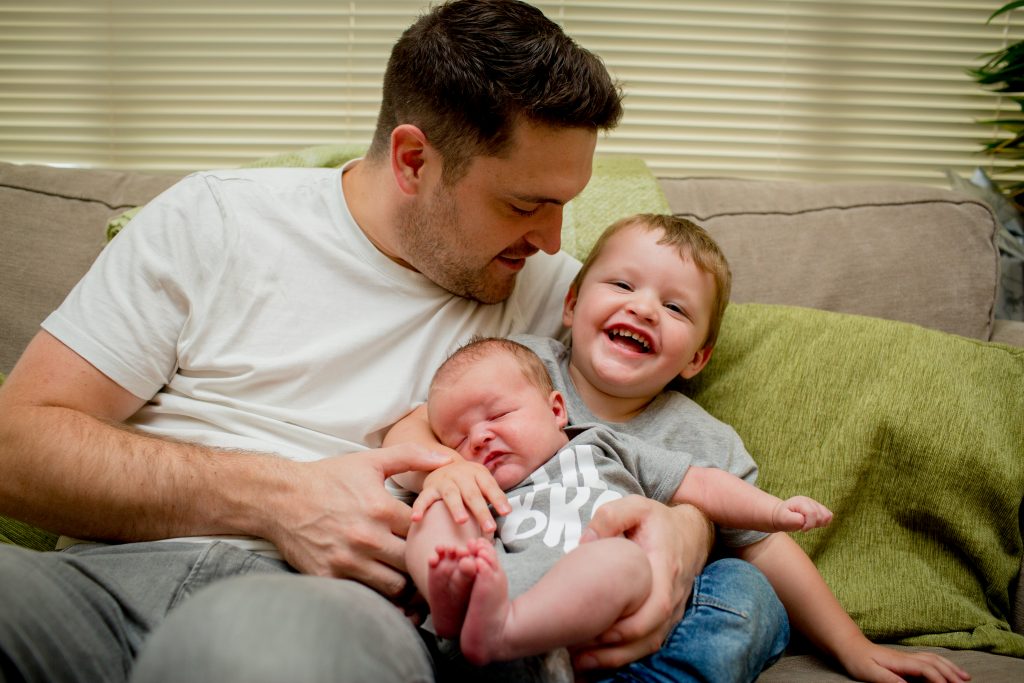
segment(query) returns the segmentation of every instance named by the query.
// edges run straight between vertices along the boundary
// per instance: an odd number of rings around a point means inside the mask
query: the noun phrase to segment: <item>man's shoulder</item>
[[[279,191],[294,187],[307,187],[319,181],[332,179],[340,174],[340,169],[327,168],[280,167],[282,168],[258,168],[218,169],[198,171],[185,176],[177,185],[188,186],[188,185],[240,189],[248,187],[260,192],[267,188]]]

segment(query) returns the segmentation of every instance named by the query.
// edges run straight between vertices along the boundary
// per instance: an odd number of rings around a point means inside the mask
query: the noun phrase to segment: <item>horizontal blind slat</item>
[[[657,173],[669,175],[740,175],[786,179],[900,179],[945,185],[944,168],[966,172],[976,164],[997,165],[978,154],[981,145],[995,130],[979,122],[1009,109],[1013,102],[982,90],[965,71],[982,63],[982,55],[1024,38],[1024,22],[1011,13],[988,25],[985,21],[998,4],[985,0],[869,0],[849,2],[814,0],[637,0],[566,0],[535,3],[579,41],[600,55],[626,91],[626,114],[618,130],[598,140],[601,153],[641,155]],[[333,142],[367,144],[375,124],[383,69],[392,43],[427,4],[424,0],[221,0],[215,4],[204,0],[78,0],[21,2],[8,0],[0,9],[0,159],[173,171],[235,165],[295,147]]]

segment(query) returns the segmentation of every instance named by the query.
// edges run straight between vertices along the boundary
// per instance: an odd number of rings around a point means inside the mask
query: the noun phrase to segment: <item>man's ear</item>
[[[568,422],[568,416],[564,398],[560,392],[553,390],[549,396],[549,402],[559,428],[563,428],[567,426]]]
[[[680,377],[687,379],[691,378],[698,374],[706,365],[711,358],[714,348],[713,346],[705,346],[696,352],[689,362],[680,373]]]
[[[391,138],[391,166],[397,184],[403,193],[410,195],[416,194],[419,190],[423,176],[422,172],[428,148],[427,138],[419,128],[411,124],[401,124],[392,131]]]
[[[562,319],[563,325],[567,328],[571,328],[575,309],[578,298],[575,286],[570,286],[566,294],[563,304],[563,310]]]

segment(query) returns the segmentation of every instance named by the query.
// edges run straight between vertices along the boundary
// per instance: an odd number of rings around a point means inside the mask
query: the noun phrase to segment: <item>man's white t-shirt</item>
[[[420,274],[399,265],[376,249],[356,224],[344,201],[340,169],[264,169],[192,174],[146,206],[101,254],[91,269],[42,327],[125,389],[148,402],[128,423],[142,431],[217,447],[271,452],[295,460],[310,460],[379,446],[387,428],[425,398],[432,373],[452,351],[475,334],[501,336],[524,332],[550,336],[561,334],[561,301],[579,264],[566,254],[533,256],[520,273],[513,295],[501,304],[485,305],[448,293]]]

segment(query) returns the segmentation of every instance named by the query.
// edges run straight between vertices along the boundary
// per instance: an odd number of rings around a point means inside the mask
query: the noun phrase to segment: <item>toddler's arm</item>
[[[932,653],[898,651],[871,642],[865,637],[834,596],[810,559],[787,534],[777,533],[737,551],[738,556],[754,564],[766,575],[787,610],[791,623],[813,643],[839,661],[855,680],[890,683],[903,680],[893,674],[919,676],[931,681],[946,681],[957,683],[971,679],[968,674],[948,660]]]
[[[720,526],[769,532],[784,531],[805,531],[826,525],[832,520],[832,513],[817,501],[803,496],[797,496],[784,501],[748,483],[731,473],[715,468],[690,466],[673,498],[674,503],[689,503],[703,511],[711,520]]]
[[[431,429],[425,403],[394,424],[384,438],[384,446],[413,441],[450,456],[452,463],[427,473],[410,471],[391,476],[395,481],[408,490],[420,493],[413,504],[412,521],[421,521],[426,510],[436,501],[443,500],[456,523],[463,524],[469,517],[470,513],[485,532],[493,531],[496,526],[488,504],[493,505],[499,515],[508,514],[511,510],[507,498],[485,466],[467,461],[456,451],[439,442]]]

